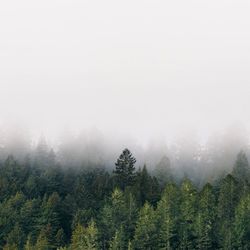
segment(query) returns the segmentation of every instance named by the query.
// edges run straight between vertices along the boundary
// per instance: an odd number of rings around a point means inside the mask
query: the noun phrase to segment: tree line
[[[87,250],[102,249],[107,250],[150,249],[250,249],[250,170],[247,158],[243,151],[239,153],[231,173],[226,174],[218,180],[197,188],[187,176],[180,182],[176,180],[169,167],[167,158],[163,159],[161,164],[155,172],[149,173],[146,166],[136,169],[135,164],[136,160],[129,150],[125,149],[116,161],[114,170],[110,172],[102,168],[89,168],[65,169],[55,162],[31,164],[28,159],[21,164],[10,155],[0,166],[0,248],[6,250],[34,250],[51,250],[55,249],[68,250]]]

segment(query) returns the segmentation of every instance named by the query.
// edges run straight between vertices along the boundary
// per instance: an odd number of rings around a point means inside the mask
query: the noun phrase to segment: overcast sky
[[[95,127],[106,133],[119,134],[129,134],[143,141],[155,136],[163,135],[169,137],[188,128],[196,129],[203,137],[234,122],[240,122],[250,128],[250,2],[241,0],[232,1],[228,0],[182,0],[170,1],[166,0],[100,1],[53,0],[33,1],[8,0],[0,2],[0,121],[5,124],[9,120],[27,124],[30,129],[36,133],[42,132],[50,136],[67,127],[77,130],[84,128]]]

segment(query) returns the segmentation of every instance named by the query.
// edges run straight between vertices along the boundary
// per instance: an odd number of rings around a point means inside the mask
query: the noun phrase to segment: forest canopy
[[[55,152],[46,149],[45,143],[39,143],[36,157],[32,160],[27,157],[25,161],[20,162],[10,155],[0,165],[0,248],[5,250],[24,249],[52,250],[57,249],[77,250],[84,249],[90,250],[95,249],[237,249],[250,249],[250,170],[246,154],[242,151],[237,155],[231,171],[216,179],[201,185],[194,184],[187,176],[181,179],[176,177],[168,157],[163,157],[154,169],[149,171],[146,165],[139,167],[135,167],[136,159],[129,149],[124,149],[115,163],[112,172],[102,166],[89,167],[65,168],[56,161]]]

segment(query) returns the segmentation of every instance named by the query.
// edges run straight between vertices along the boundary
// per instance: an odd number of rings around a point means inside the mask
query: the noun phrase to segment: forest
[[[14,156],[10,155],[0,164],[0,248],[6,250],[51,250],[55,249],[66,250],[77,250],[84,249],[88,250],[101,249],[105,250],[158,249],[250,249],[250,170],[247,155],[241,150],[234,161],[232,170],[217,178],[200,185],[196,184],[186,176],[180,179],[175,176],[168,157],[164,157],[154,170],[148,170],[146,165],[139,167],[135,167],[136,159],[129,149],[124,149],[114,164],[112,169],[107,169],[101,166],[66,168],[56,161],[53,152],[49,151],[45,154],[44,147],[40,145],[39,157],[32,159],[27,157],[22,161],[16,160]]]

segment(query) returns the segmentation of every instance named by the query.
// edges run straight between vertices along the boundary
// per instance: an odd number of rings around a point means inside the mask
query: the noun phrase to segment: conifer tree
[[[233,237],[233,247],[236,249],[250,249],[250,242],[249,238],[250,234],[250,194],[248,194],[248,195],[242,198],[239,203],[237,207],[236,207],[234,224]]]
[[[195,226],[195,234],[197,239],[196,241],[197,249],[205,250],[208,249],[212,249],[213,247],[213,239],[214,237],[213,232],[214,234],[213,229],[215,218],[216,213],[215,209],[216,209],[215,197],[213,192],[212,187],[210,184],[206,184],[199,195],[198,208],[198,212],[196,217]]]
[[[134,240],[133,245],[136,250],[142,249],[145,250],[150,250],[157,249],[157,233],[155,221],[156,220],[155,216],[155,212],[152,206],[146,202],[142,209],[141,209],[138,220],[136,226]]]
[[[232,174],[235,179],[241,181],[241,182],[248,181],[249,181],[250,169],[248,161],[246,154],[242,151],[237,155],[237,158],[235,164],[233,168]]]
[[[218,203],[217,221],[218,235],[219,236],[218,241],[221,247],[225,249],[233,249],[233,225],[235,209],[239,199],[239,193],[238,186],[236,181],[233,177],[232,175],[227,175],[222,181],[219,192]]]
[[[182,182],[181,189],[181,193],[180,214],[180,223],[179,230],[178,235],[179,233],[180,243],[179,248],[182,249],[194,249],[194,242],[195,234],[194,229],[196,213],[197,192],[190,180],[186,179]]]
[[[117,184],[123,191],[125,188],[125,187],[133,184],[135,176],[135,169],[134,164],[136,163],[136,159],[134,158],[132,154],[128,149],[124,149],[122,153],[117,160],[116,164],[115,162],[116,167],[114,171],[115,176],[116,178]]]
[[[97,229],[94,221],[92,220],[89,224],[87,228],[86,228],[79,224],[76,227],[72,235],[72,243],[70,247],[70,249],[75,250],[96,250],[97,248]]]
[[[127,250],[127,247],[126,240],[123,227],[121,226],[119,230],[116,230],[115,234],[110,244],[109,250]]]
[[[31,235],[28,235],[28,237],[25,244],[24,249],[25,250],[33,250],[34,249],[34,245],[33,247],[31,240]]]
[[[157,243],[158,249],[168,249],[166,250],[178,248],[177,247],[177,238],[176,240],[177,228],[179,211],[179,193],[177,187],[173,184],[168,184],[165,189],[161,199],[158,204],[157,207],[156,213],[157,219],[157,233],[158,231]]]
[[[50,248],[50,247],[46,234],[44,229],[42,229],[38,237],[34,248],[37,250],[49,250]]]

